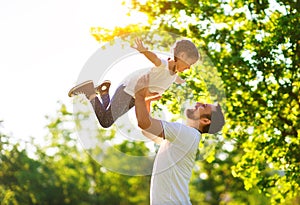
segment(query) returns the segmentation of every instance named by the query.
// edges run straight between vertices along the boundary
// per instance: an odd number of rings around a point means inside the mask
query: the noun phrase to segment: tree
[[[34,144],[34,140],[26,142],[23,141],[14,143],[9,136],[0,133],[0,197],[1,204],[125,204],[147,204],[149,200],[149,176],[125,176],[109,171],[95,160],[91,155],[91,150],[84,150],[82,146],[78,143],[77,132],[72,113],[68,111],[64,104],[59,103],[59,108],[55,116],[48,116],[49,123],[47,124],[48,132],[43,145]],[[132,145],[135,150],[129,149],[127,145],[129,142],[124,141],[121,145],[114,145],[125,152],[133,154],[137,152],[145,154],[146,148],[133,142]],[[112,132],[99,129],[96,137],[102,138],[113,138]],[[92,151],[96,151],[97,147]]]
[[[300,78],[300,47],[299,40],[300,32],[298,28],[300,22],[299,1],[241,1],[175,0],[171,1],[161,0],[149,0],[143,3],[136,1],[131,1],[129,7],[147,14],[149,19],[149,26],[144,28],[150,31],[157,30],[170,32],[191,38],[211,60],[213,65],[217,70],[222,81],[226,96],[226,101],[223,105],[226,110],[227,123],[223,131],[223,137],[231,142],[238,153],[229,153],[233,164],[229,164],[233,176],[243,181],[245,190],[259,190],[269,197],[273,204],[293,203],[293,200],[299,200],[300,186],[299,176],[300,110],[300,100],[299,96]],[[197,89],[201,93],[202,83],[194,83],[198,77],[194,69],[189,75],[187,81],[193,90]],[[174,109],[174,102],[170,104],[171,98],[166,98],[162,103],[166,104],[175,113],[180,111]],[[177,93],[177,100],[183,94]],[[164,94],[172,97],[172,92]],[[232,159],[238,156],[238,160]],[[196,93],[193,97],[198,98]]]

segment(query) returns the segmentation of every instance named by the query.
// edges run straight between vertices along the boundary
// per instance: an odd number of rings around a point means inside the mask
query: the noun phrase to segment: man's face
[[[198,102],[197,101],[194,108],[190,108],[186,110],[186,115],[188,119],[195,120],[200,120],[202,118],[206,118],[210,120],[211,120],[211,116],[212,110],[214,110],[217,108],[214,105],[210,104],[206,104]]]

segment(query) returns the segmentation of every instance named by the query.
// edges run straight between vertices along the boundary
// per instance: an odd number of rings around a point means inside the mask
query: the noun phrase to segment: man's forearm
[[[156,136],[164,138],[164,134],[162,124],[163,123],[159,120],[152,118],[149,113],[149,108],[151,108],[146,105],[150,106],[150,101],[144,99],[148,96],[147,93],[149,94],[148,88],[144,86],[149,86],[149,74],[143,76],[139,79],[135,88],[135,110],[136,116],[138,123],[138,125],[141,129],[146,131]]]
[[[164,138],[164,134],[161,122],[162,121],[152,118],[150,115],[147,108],[147,103],[144,98],[136,96],[135,101],[135,108],[138,125],[141,129],[146,131],[156,136]]]
[[[138,123],[138,126],[142,129],[146,129],[150,127],[151,123],[149,112],[149,108],[150,109],[147,105],[146,101],[145,100],[142,96],[136,96],[135,101],[135,110]]]

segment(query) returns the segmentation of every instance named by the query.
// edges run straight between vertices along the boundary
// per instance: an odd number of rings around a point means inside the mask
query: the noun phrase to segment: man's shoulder
[[[178,133],[187,134],[187,133],[191,134],[195,135],[193,134],[199,135],[199,132],[194,128],[184,124],[180,122],[170,122],[162,120],[163,128],[164,126],[165,131],[167,130]]]
[[[190,129],[195,129],[181,122],[173,121],[175,122],[171,122],[164,120],[160,120],[167,126],[182,127],[184,127]]]
[[[167,140],[176,147],[184,147],[189,148],[193,146],[197,147],[199,142],[201,138],[201,133],[196,130],[196,129],[179,122],[170,122],[162,121],[165,139]]]

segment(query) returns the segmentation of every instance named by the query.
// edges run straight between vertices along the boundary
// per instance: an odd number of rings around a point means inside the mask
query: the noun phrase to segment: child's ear
[[[187,57],[185,51],[184,53],[183,51],[179,53],[179,56],[181,59],[185,59]]]
[[[175,63],[179,57],[180,60],[181,58],[182,60],[185,56],[185,53],[182,51],[183,52],[179,52],[175,57],[174,55]]]

